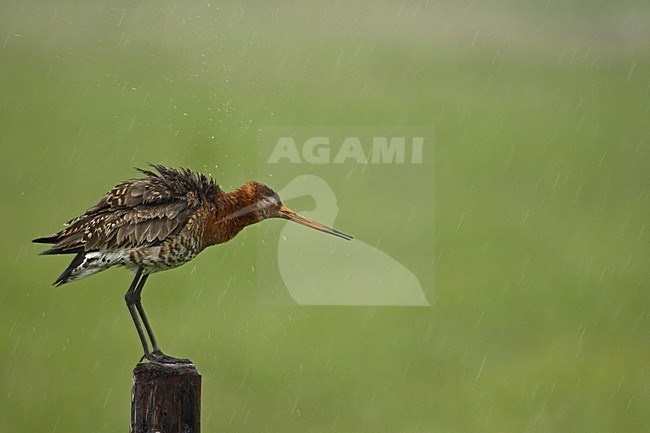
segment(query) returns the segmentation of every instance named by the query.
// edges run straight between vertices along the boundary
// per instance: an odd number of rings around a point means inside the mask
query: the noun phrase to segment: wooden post
[[[163,364],[155,362],[139,363],[134,370],[132,390],[130,433],[200,433],[200,409],[201,377],[194,364]]]

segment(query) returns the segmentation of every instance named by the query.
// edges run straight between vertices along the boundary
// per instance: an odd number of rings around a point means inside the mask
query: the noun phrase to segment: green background
[[[642,432],[650,425],[649,215],[650,7],[643,1],[333,2],[176,2],[0,1],[0,171],[2,191],[0,323],[0,432],[114,432],[128,429],[131,372],[141,350],[122,298],[132,276],[115,269],[56,289],[49,285],[68,263],[62,258],[36,256],[42,248],[28,241],[59,230],[61,223],[85,210],[118,181],[135,175],[131,167],[153,162],[193,168],[213,175],[228,190],[256,177],[256,139],[259,128],[277,125],[389,126],[417,125],[435,128],[435,153],[424,155],[436,188],[403,188],[391,173],[339,197],[338,228],[404,262],[421,278],[432,308],[260,306],[257,299],[256,253],[263,224],[246,230],[228,245],[210,249],[183,268],[152,276],[144,293],[145,305],[165,351],[194,360],[203,375],[203,432]],[[424,218],[409,219],[409,207],[391,205],[391,194],[405,195]],[[435,244],[435,258],[419,253]]]

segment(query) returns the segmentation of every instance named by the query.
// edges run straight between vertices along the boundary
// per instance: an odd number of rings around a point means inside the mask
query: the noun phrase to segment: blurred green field
[[[131,373],[141,350],[122,298],[132,276],[122,270],[112,270],[56,289],[50,286],[68,259],[36,256],[42,248],[29,240],[57,231],[63,222],[89,207],[110,187],[149,162],[188,167],[212,174],[226,190],[257,177],[256,141],[259,129],[270,126],[423,126],[435,129],[435,147],[423,160],[436,186],[400,188],[399,176],[369,177],[339,195],[337,227],[399,259],[419,276],[432,308],[262,306],[257,302],[256,245],[271,226],[248,228],[228,245],[207,250],[187,266],[152,277],[144,293],[145,305],[165,351],[194,360],[203,376],[203,432],[650,432],[650,248],[648,223],[650,215],[650,7],[647,2],[304,2],[110,2],[1,2],[0,7],[0,171],[2,186],[0,333],[0,432],[114,432],[128,429]],[[390,194],[413,206],[390,207]],[[408,223],[396,229],[401,214]]]

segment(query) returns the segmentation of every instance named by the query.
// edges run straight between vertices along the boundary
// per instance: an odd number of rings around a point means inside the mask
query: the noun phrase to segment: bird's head
[[[353,237],[332,228],[326,226],[302,216],[296,213],[283,204],[278,194],[269,187],[263,184],[256,182],[252,182],[247,184],[254,199],[253,207],[260,221],[269,218],[281,218],[293,221],[311,228],[340,237],[350,241]]]

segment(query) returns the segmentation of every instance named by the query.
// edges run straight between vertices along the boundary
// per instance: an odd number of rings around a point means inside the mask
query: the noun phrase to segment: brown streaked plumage
[[[141,290],[150,274],[179,266],[189,261],[207,247],[226,242],[234,237],[245,227],[268,218],[283,218],[350,240],[350,236],[298,215],[283,205],[278,195],[268,186],[252,181],[231,192],[225,192],[212,180],[201,174],[185,169],[177,170],[158,165],[151,165],[157,171],[138,169],[145,177],[121,182],[103,196],[99,202],[84,213],[66,223],[66,228],[51,236],[36,239],[32,242],[54,245],[40,254],[75,254],[72,262],[53,284],[58,285],[77,280],[117,265],[126,267],[137,274],[125,296],[126,301],[143,346],[144,356],[151,361],[168,362],[184,362],[163,354],[157,343],[141,304]],[[152,346],[151,351],[139,319],[144,325]]]

